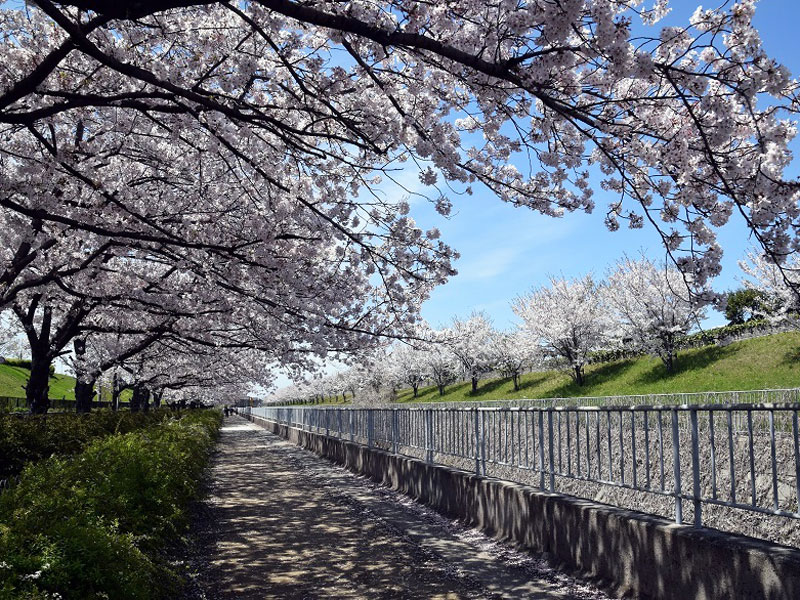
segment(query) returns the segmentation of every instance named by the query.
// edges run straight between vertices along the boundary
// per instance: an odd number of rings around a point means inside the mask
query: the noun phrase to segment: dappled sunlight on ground
[[[209,598],[256,598],[421,598],[462,599],[471,598],[529,598],[533,599],[606,598],[566,576],[557,577],[547,567],[538,572],[529,564],[513,564],[490,543],[484,545],[459,531],[448,520],[410,502],[399,501],[392,494],[236,417],[225,426],[214,467],[212,493],[207,502],[213,531],[207,553]]]

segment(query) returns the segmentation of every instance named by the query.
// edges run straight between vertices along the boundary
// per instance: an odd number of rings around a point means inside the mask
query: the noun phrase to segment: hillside
[[[577,386],[565,372],[554,371],[526,374],[522,376],[520,390],[515,392],[510,379],[481,380],[477,394],[472,395],[469,382],[448,386],[444,395],[440,397],[435,386],[421,388],[417,401],[471,401],[530,398],[627,395],[657,393],[716,391],[800,387],[800,332],[790,332],[736,342],[724,347],[712,346],[684,351],[679,354],[677,372],[668,375],[659,359],[646,357],[587,366],[587,383],[581,387]],[[398,402],[415,401],[410,389],[399,391]]]
[[[25,397],[24,387],[27,382],[30,372],[26,369],[5,364],[0,364],[0,397]],[[50,388],[49,397],[53,399],[74,399],[74,387],[75,379],[69,376],[60,374],[56,374],[50,381]]]

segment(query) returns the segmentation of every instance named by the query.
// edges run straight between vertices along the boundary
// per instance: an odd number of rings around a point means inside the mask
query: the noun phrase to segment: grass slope
[[[444,395],[440,397],[435,386],[420,388],[418,402],[487,400],[560,397],[630,395],[640,394],[787,388],[800,387],[800,333],[790,332],[736,342],[724,347],[713,346],[684,351],[679,354],[677,371],[671,375],[667,373],[659,359],[648,357],[591,365],[586,368],[587,380],[585,386],[577,386],[565,372],[555,371],[525,374],[521,380],[521,389],[515,392],[510,379],[482,380],[476,394],[471,394],[469,382],[448,386]],[[409,389],[398,392],[398,402],[414,402],[413,392]]]
[[[24,386],[26,385],[30,372],[29,370],[19,367],[4,364],[0,364],[0,396],[4,397],[21,398],[25,396]],[[74,399],[74,387],[75,379],[66,375],[56,374],[50,381],[50,386],[49,397],[52,399]]]

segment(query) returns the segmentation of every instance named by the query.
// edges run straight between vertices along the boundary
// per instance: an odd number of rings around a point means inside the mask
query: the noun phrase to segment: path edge
[[[531,487],[422,461],[321,434],[290,427],[246,413],[245,418],[290,441],[346,468],[407,495],[451,517],[455,517],[495,538],[538,553],[547,553],[556,560],[593,578],[608,581],[621,594],[654,599],[683,598],[701,600],[724,598],[761,598],[772,600],[800,598],[800,550],[749,537],[673,523],[663,518],[559,494],[543,492]]]

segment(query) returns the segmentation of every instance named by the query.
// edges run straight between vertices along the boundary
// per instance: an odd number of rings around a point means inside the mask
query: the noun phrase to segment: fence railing
[[[606,485],[667,497],[674,505],[674,521],[703,525],[703,506],[717,505],[800,520],[800,449],[798,427],[799,403],[778,404],[719,404],[668,406],[512,407],[381,408],[313,407],[267,407],[239,409],[245,413],[285,425],[465,469],[486,476],[488,466],[495,476],[536,485],[543,490],[556,492],[570,480]]]
[[[609,396],[585,396],[532,399],[523,398],[515,399],[451,401],[445,402],[432,401],[432,405],[439,408],[475,406],[516,406],[545,407],[568,406],[576,407],[589,406],[635,406],[711,404],[767,404],[800,403],[800,388],[743,390],[646,394]],[[314,406],[320,404],[305,400],[296,400],[265,405],[269,406]],[[390,407],[389,403],[383,407]]]
[[[27,402],[25,398],[11,397],[0,397],[0,414],[8,412],[13,412],[27,409]],[[75,400],[63,399],[50,399],[50,407],[51,411],[56,412],[60,411],[67,412],[75,410]],[[113,404],[109,401],[92,401],[92,409],[101,408],[110,408]],[[119,402],[119,407],[124,408],[129,407],[129,402]]]
[[[567,397],[532,399],[479,400],[480,407],[567,407],[670,406],[719,404],[730,405],[753,404],[785,404],[800,403],[800,388],[745,390],[645,394],[635,395]],[[458,402],[436,402],[434,406],[440,408],[467,407],[476,405],[476,401],[460,401]]]

